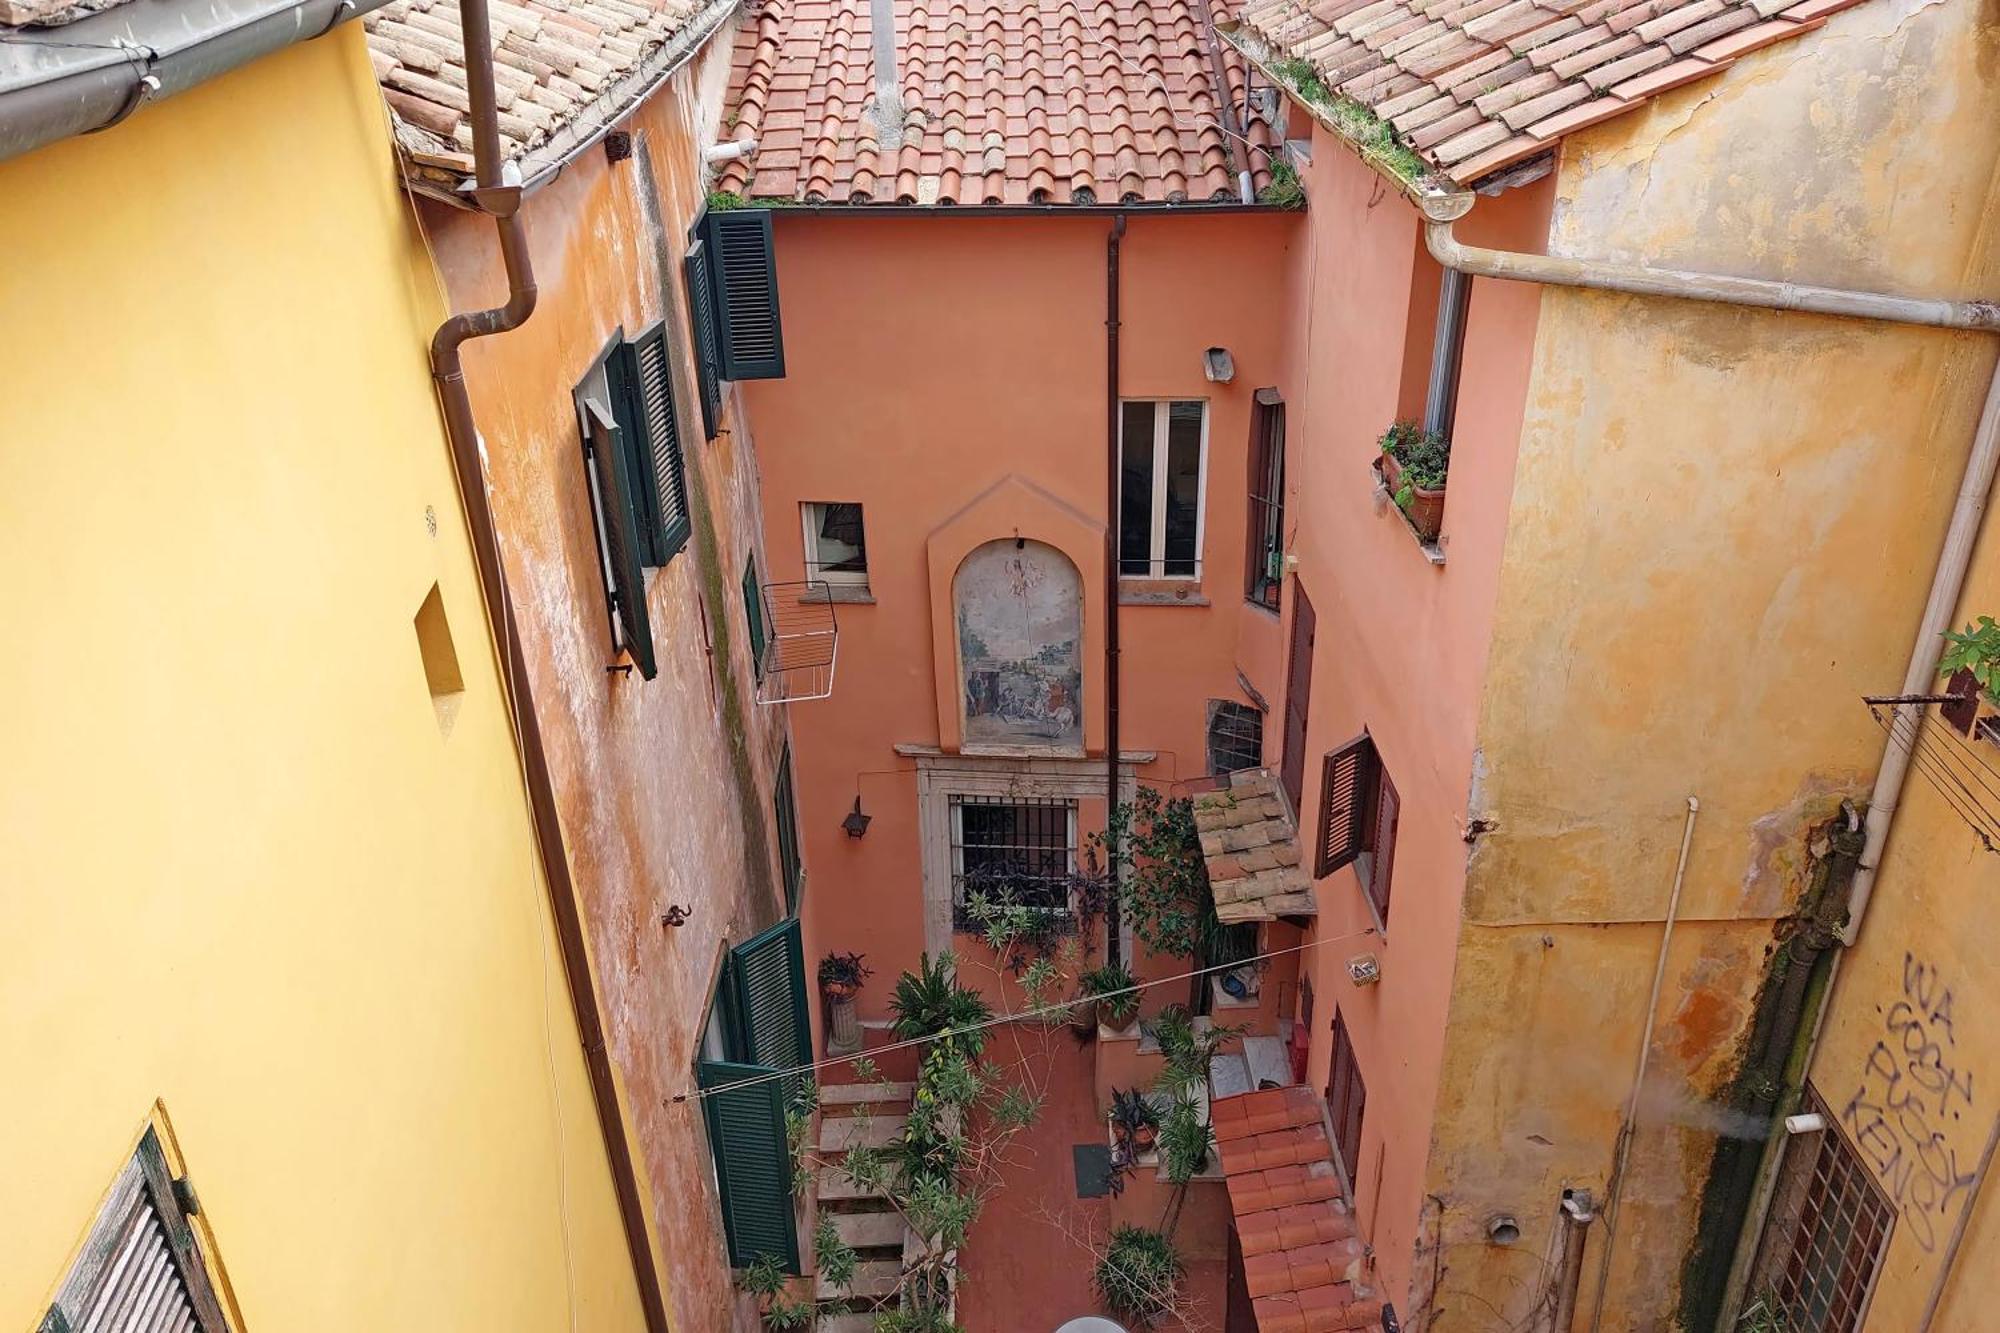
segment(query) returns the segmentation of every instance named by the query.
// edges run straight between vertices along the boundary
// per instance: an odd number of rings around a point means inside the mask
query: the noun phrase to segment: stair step
[[[822,1319],[816,1326],[820,1333],[874,1333],[875,1325],[875,1314],[871,1313],[848,1313],[828,1319]]]
[[[1211,1063],[1209,1075],[1210,1094],[1211,1100],[1221,1100],[1254,1090],[1247,1058],[1243,1054],[1224,1053],[1217,1055]]]
[[[821,1168],[817,1174],[817,1197],[822,1203],[827,1202],[866,1199],[880,1199],[885,1197],[880,1190],[870,1187],[866,1187],[855,1181],[836,1165],[829,1165]]]
[[[823,1276],[818,1279],[816,1289],[818,1299],[835,1300],[845,1297],[864,1298],[887,1296],[895,1291],[902,1275],[902,1263],[894,1260],[878,1260],[858,1263],[851,1281],[843,1288],[832,1285]]]
[[[886,1148],[900,1139],[907,1124],[907,1117],[899,1115],[872,1115],[868,1116],[821,1118],[818,1147],[823,1152],[843,1152],[858,1147]]]
[[[820,1102],[823,1107],[835,1107],[865,1105],[885,1106],[910,1102],[914,1094],[914,1084],[907,1082],[831,1084],[820,1087]]]
[[[1243,1056],[1247,1060],[1252,1091],[1267,1086],[1289,1086],[1293,1081],[1290,1054],[1283,1042],[1275,1036],[1246,1036],[1243,1041]]]
[[[900,1214],[891,1210],[879,1211],[823,1214],[831,1219],[835,1230],[842,1242],[851,1248],[860,1249],[903,1246],[906,1227]]]

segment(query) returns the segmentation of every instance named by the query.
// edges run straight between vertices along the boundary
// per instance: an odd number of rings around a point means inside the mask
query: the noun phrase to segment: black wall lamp
[[[863,812],[860,795],[857,791],[853,809],[842,821],[842,827],[850,838],[859,839],[863,837],[872,820],[871,816]]]

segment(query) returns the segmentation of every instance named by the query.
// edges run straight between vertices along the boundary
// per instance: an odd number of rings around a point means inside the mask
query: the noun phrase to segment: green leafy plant
[[[1182,1262],[1166,1235],[1137,1226],[1121,1225],[1113,1233],[1109,1247],[1094,1269],[1093,1280],[1099,1296],[1115,1314],[1142,1325],[1151,1325],[1153,1321],[1173,1308],[1184,1273]]]
[[[822,991],[841,997],[850,997],[858,991],[865,979],[873,974],[873,969],[866,967],[863,954],[831,952],[818,963],[817,980]]]
[[[1336,129],[1366,155],[1404,182],[1415,183],[1431,175],[1430,167],[1401,141],[1394,128],[1357,100],[1331,91],[1311,63],[1299,57],[1272,61],[1268,67],[1271,73],[1287,84],[1300,99],[1319,110]]]
[[[845,1290],[852,1284],[858,1265],[858,1256],[853,1248],[844,1242],[831,1215],[822,1214],[815,1229],[814,1244],[817,1277],[840,1290]]]
[[[1291,210],[1304,208],[1306,195],[1296,168],[1288,157],[1273,152],[1268,158],[1269,182],[1257,193],[1258,202],[1274,207]]]
[[[1433,432],[1426,431],[1414,422],[1401,420],[1391,425],[1379,440],[1382,453],[1395,460],[1401,470],[1394,497],[1398,506],[1408,507],[1416,489],[1435,490],[1445,486],[1449,467],[1450,449],[1449,441]]]
[[[784,1110],[787,1138],[791,1161],[793,1194],[803,1198],[812,1186],[813,1173],[809,1158],[814,1118],[819,1106],[819,1090],[816,1082],[809,1078],[801,1078],[788,1089]]]
[[[1121,964],[1109,963],[1082,974],[1078,983],[1084,995],[1095,1000],[1100,1018],[1113,1028],[1124,1028],[1137,1013],[1140,997],[1136,981],[1131,972]]]
[[[790,1278],[776,1256],[762,1255],[743,1271],[738,1280],[739,1287],[758,1298],[763,1326],[770,1330],[812,1329],[818,1321],[818,1312],[812,1300],[793,1300],[786,1295]]]
[[[1165,1063],[1157,1087],[1173,1095],[1205,1095],[1209,1072],[1216,1054],[1225,1043],[1248,1030],[1243,1026],[1210,1025],[1199,1028],[1186,1006],[1172,1005],[1161,1011],[1147,1027],[1159,1047]]]
[[[1739,1313],[1735,1327],[1735,1333],[1788,1333],[1792,1326],[1774,1297],[1768,1294],[1752,1302]]]
[[[904,972],[899,978],[889,1004],[895,1016],[893,1031],[899,1039],[916,1039],[950,1031],[958,1033],[974,1056],[984,1047],[984,1031],[966,1031],[990,1020],[993,1011],[981,995],[957,983],[955,958],[947,952],[934,959],[927,952],[921,956],[919,972]]]
[[[1969,671],[1989,702],[2000,704],[2000,625],[1991,616],[1980,616],[1976,623],[1967,625],[1963,632],[1944,631],[1943,636],[1949,646],[1941,658],[1938,667],[1939,675],[1948,677],[1962,670]]]
[[[1113,811],[1106,830],[1096,841],[1120,867],[1121,907],[1133,931],[1154,953],[1198,958],[1205,914],[1213,912],[1213,900],[1190,799],[1165,797],[1154,787],[1139,787],[1132,802],[1121,802]]]
[[[1142,1129],[1159,1127],[1160,1121],[1159,1112],[1139,1088],[1120,1090],[1113,1088],[1111,1116],[1114,1123],[1124,1128],[1130,1136],[1137,1137]]]
[[[718,212],[729,211],[749,207],[749,202],[742,195],[732,191],[711,191],[707,197],[707,207],[709,211]]]
[[[1197,1103],[1185,1096],[1175,1098],[1162,1122],[1158,1142],[1163,1164],[1170,1182],[1183,1187],[1205,1168],[1214,1145],[1212,1125],[1201,1118]]]

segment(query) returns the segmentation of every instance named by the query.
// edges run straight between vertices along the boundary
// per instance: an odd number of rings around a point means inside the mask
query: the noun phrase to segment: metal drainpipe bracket
[[[482,212],[497,218],[511,218],[518,213],[523,195],[523,186],[517,182],[481,188],[475,181],[468,181],[459,188],[459,193],[472,201]]]

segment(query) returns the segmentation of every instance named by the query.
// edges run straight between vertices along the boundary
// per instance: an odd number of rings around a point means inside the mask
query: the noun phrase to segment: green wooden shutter
[[[629,463],[619,429],[593,400],[586,405],[590,423],[590,452],[601,504],[605,546],[612,574],[611,594],[618,621],[621,645],[630,653],[644,679],[653,679],[657,670],[648,615],[633,507],[633,483],[628,474]]]
[[[771,1069],[754,1064],[702,1061],[697,1080],[707,1093],[703,1102],[719,1189],[730,1265],[746,1268],[765,1255],[775,1257],[794,1275],[801,1269],[791,1184],[791,1162],[785,1122],[785,1081],[767,1077],[749,1086],[731,1088],[726,1085],[770,1075]]]
[[[696,238],[684,259],[683,270],[695,348],[698,387],[705,439],[713,440],[718,434],[721,403],[721,385],[720,356],[715,325],[714,299],[706,243]]]
[[[624,453],[624,472],[630,484],[636,552],[642,567],[658,567],[666,563],[660,496],[649,458],[654,431],[641,388],[642,375],[635,344],[627,342],[614,347],[605,364],[613,415],[620,433],[620,446]]]
[[[768,209],[752,208],[709,212],[704,221],[714,298],[722,379],[735,380],[785,377],[785,368],[771,217]]]
[[[663,566],[686,545],[690,532],[684,461],[671,382],[670,354],[663,323],[657,323],[621,348],[631,391],[633,419],[643,433],[640,446],[630,450],[635,474],[644,479],[654,524],[651,566]]]
[[[798,910],[803,877],[803,869],[798,840],[796,800],[793,783],[791,756],[788,745],[782,755],[774,787],[774,813],[788,912],[795,915]]]
[[[753,677],[760,684],[763,678],[766,641],[766,632],[762,590],[758,578],[753,553],[747,561],[742,584],[748,630],[748,642],[753,662]]]
[[[800,927],[797,918],[789,918],[731,950],[730,972],[735,1012],[741,1026],[747,1060],[773,1068],[792,1069],[811,1064],[812,1056]]]

